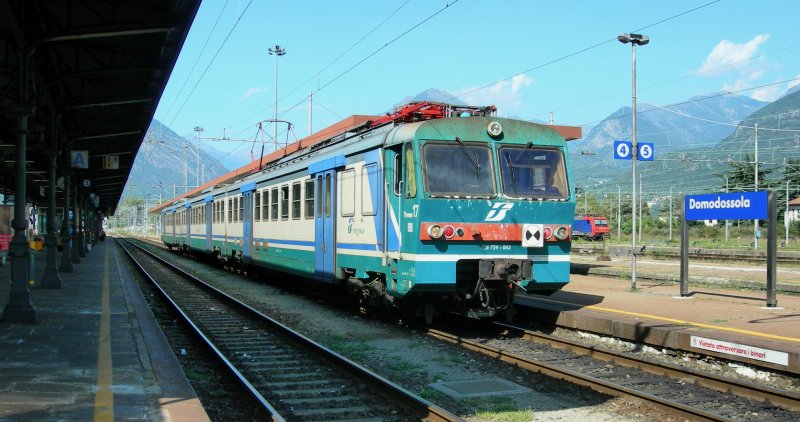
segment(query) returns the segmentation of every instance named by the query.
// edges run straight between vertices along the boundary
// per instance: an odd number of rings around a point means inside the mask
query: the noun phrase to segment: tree
[[[726,187],[726,178],[728,191],[750,191],[754,190],[755,184],[755,161],[749,154],[745,154],[744,161],[730,161],[728,171],[718,176],[722,179],[722,183],[721,190],[724,191]],[[758,173],[758,184],[759,190],[769,189],[773,187],[774,182],[768,178],[775,169],[759,166]]]

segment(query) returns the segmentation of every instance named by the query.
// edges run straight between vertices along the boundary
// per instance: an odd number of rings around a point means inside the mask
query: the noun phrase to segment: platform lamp
[[[273,120],[274,128],[274,133],[273,141],[275,146],[275,150],[279,149],[278,148],[277,134],[278,116],[277,101],[278,103],[278,58],[286,54],[286,50],[278,45],[276,44],[275,46],[268,49],[269,55],[275,55],[275,80],[274,99],[275,97],[274,106],[274,122]]]
[[[632,173],[632,236],[631,243],[632,247],[631,254],[632,258],[631,265],[631,275],[632,277],[631,286],[632,291],[636,289],[636,203],[636,162],[638,158],[636,134],[636,105],[637,101],[636,84],[636,45],[644,46],[649,43],[649,37],[645,35],[629,33],[623,33],[618,36],[618,40],[624,44],[630,43],[632,47],[632,140],[631,151]]]

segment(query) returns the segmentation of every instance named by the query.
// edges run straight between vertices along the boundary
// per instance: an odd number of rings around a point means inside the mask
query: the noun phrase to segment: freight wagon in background
[[[575,217],[572,227],[572,237],[576,239],[578,238],[582,238],[590,240],[598,240],[609,236],[609,227],[607,217],[591,215],[579,216]]]

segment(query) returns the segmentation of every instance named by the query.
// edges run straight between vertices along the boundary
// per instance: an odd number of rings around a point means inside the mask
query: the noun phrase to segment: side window
[[[281,187],[281,220],[287,220],[289,216],[289,185],[285,185]]]
[[[233,208],[233,200],[232,198],[228,198],[227,209],[228,207],[227,218],[227,222],[230,223],[233,221],[233,216],[232,212]]]
[[[271,192],[271,219],[274,221],[278,220],[278,206],[279,202],[278,193],[278,188],[273,188]]]
[[[238,213],[239,207],[239,202],[240,198],[238,196],[233,198],[233,221],[238,223],[239,219],[239,211]]]
[[[302,200],[301,193],[301,182],[295,182],[292,186],[292,208],[291,215],[292,219],[300,219],[301,215],[301,204]]]
[[[268,210],[269,203],[268,198],[268,190],[266,189],[262,191],[261,200],[261,204],[263,221],[269,221]]]
[[[377,164],[373,163],[362,167],[361,178],[361,211],[362,215],[367,216],[376,215],[374,208],[372,198],[377,196],[380,191],[378,178]],[[373,188],[379,191],[377,192],[372,192]]]
[[[324,200],[322,176],[317,176],[317,211],[316,215],[319,217],[323,217],[323,211],[322,209]]]
[[[239,199],[239,205],[238,220],[236,221],[240,222],[243,221],[243,213],[244,197],[241,196],[237,199]]]
[[[260,191],[256,191],[253,196],[254,210],[254,221],[260,221],[261,219],[261,204],[260,199],[261,193]]]
[[[331,217],[331,204],[332,182],[332,178],[330,173],[325,175],[325,180],[324,203],[324,213],[325,217]]]
[[[416,189],[415,162],[414,158],[413,149],[411,144],[407,144],[405,147],[405,160],[406,178],[405,176],[406,184],[406,195],[408,198],[412,198],[416,197]]]
[[[354,216],[355,210],[355,169],[348,169],[341,173],[341,183],[339,187],[340,197],[341,216],[346,217]]]
[[[393,180],[394,192],[395,196],[400,196],[400,183],[402,180],[402,155],[397,153],[394,157],[394,169]]]
[[[305,181],[305,218],[310,219],[314,217],[314,178]]]

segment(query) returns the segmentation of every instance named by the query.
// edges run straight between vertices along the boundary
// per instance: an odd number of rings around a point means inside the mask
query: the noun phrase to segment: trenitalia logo
[[[491,209],[488,213],[484,221],[501,221],[506,217],[506,213],[513,208],[514,203],[494,203]]]

